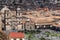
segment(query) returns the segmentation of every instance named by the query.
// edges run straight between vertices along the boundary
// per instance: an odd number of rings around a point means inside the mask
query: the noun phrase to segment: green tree
[[[28,40],[30,40],[34,37],[32,36],[34,35],[30,34],[29,33]]]
[[[43,37],[41,37],[40,40],[47,40]]]

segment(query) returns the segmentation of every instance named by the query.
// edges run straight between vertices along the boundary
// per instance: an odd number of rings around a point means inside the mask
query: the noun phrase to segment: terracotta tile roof
[[[20,32],[11,32],[9,35],[10,38],[24,38],[24,33]]]

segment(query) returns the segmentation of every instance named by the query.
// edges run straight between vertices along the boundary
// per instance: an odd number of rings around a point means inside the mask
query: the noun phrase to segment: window
[[[7,12],[6,17],[9,15]]]
[[[19,23],[20,25],[20,22]]]
[[[20,15],[20,14],[21,13],[17,14]]]
[[[20,18],[17,18],[17,21],[20,21]]]
[[[14,40],[16,40],[15,38]]]
[[[22,15],[22,13],[16,13],[16,15],[21,17]]]
[[[17,26],[19,23],[19,21],[17,21]]]
[[[10,22],[6,22],[7,26],[9,23]]]
[[[24,25],[23,24],[22,29],[24,29]]]
[[[31,29],[32,29],[31,25],[30,28]]]
[[[16,14],[17,16],[20,15],[20,11],[18,9]]]
[[[17,13],[20,13],[20,10],[17,10]]]
[[[5,11],[6,15],[5,13],[6,17],[10,16],[9,10],[7,11],[8,10]]]
[[[9,22],[9,26],[10,25],[13,23]]]
[[[8,19],[6,19],[6,22],[8,22]]]
[[[38,24],[37,27],[38,28],[39,28]]]
[[[21,38],[20,40],[22,40]]]
[[[28,21],[30,21],[30,19],[25,20]]]

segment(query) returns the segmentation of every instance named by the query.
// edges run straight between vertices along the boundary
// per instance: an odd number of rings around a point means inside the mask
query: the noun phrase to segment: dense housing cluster
[[[32,32],[34,31],[35,32],[35,31],[39,31],[40,32],[40,29],[56,29],[60,31],[60,0],[0,0],[0,30],[2,30],[0,31],[0,40],[8,40],[8,38],[7,35],[5,33],[9,34],[9,38],[10,40],[24,40],[24,35],[25,35],[24,33],[20,33],[20,32],[26,32],[26,31],[28,32],[28,31],[32,31]],[[5,33],[2,32],[1,31],[4,31]],[[9,32],[13,32],[9,34]],[[58,11],[57,9],[59,9]],[[55,10],[56,9],[56,10]],[[43,33],[42,34],[43,34]]]
[[[10,10],[6,5],[5,7],[1,9],[1,11],[0,18],[1,16],[0,20],[1,18],[0,23],[1,23],[0,26],[2,30],[10,31],[14,30],[15,31],[21,31],[30,30],[28,31],[33,30],[34,30],[47,27],[47,28],[55,26],[58,27],[60,27],[59,24],[60,26],[59,22],[60,18],[59,14],[60,15],[59,13],[58,15],[58,13],[48,9],[49,8],[45,8],[37,10],[33,10],[27,9],[27,11],[21,11],[21,8],[18,7],[16,10],[17,11],[14,11]],[[57,15],[57,16],[56,17],[56,15]]]
[[[53,13],[54,16],[54,12],[53,12],[50,10],[49,9],[56,9],[56,6],[58,10],[60,6],[60,1],[59,0],[3,0],[4,1],[0,0],[0,8],[2,13],[1,13],[2,18],[1,19],[2,19],[2,22],[1,23],[2,23],[2,28],[3,30],[11,30],[12,29],[12,30],[26,30],[27,29],[27,30],[34,30],[36,28],[35,25],[40,24],[41,21],[40,21],[40,18],[37,18],[41,16],[41,19],[43,15],[45,17],[47,13],[47,15],[51,15]],[[47,21],[47,22],[50,22],[53,21],[52,19],[50,20],[50,18],[49,18],[49,21]],[[47,8],[48,11],[46,12],[44,10],[45,10],[44,8]],[[43,20],[43,22],[46,22],[44,21],[45,19],[42,19]],[[49,23],[49,25],[52,25]],[[41,25],[45,27],[44,25]],[[37,10],[39,10],[38,12]],[[34,22],[33,20],[35,20]],[[48,8],[50,8],[48,9]],[[43,9],[41,10],[41,9]],[[48,13],[50,13],[48,14]],[[6,6],[7,6],[7,7]],[[27,15],[26,14],[27,14]],[[25,16],[26,15],[26,16]],[[45,15],[45,16],[44,15]],[[56,19],[57,20],[57,19]],[[40,21],[40,22],[39,21]],[[21,27],[20,27],[21,26]],[[40,26],[39,27],[40,27]]]
[[[10,6],[8,7],[11,9],[16,10],[16,9],[18,6],[25,9],[29,8],[30,9],[35,9],[39,7],[43,8],[44,7],[54,8],[54,10],[57,6],[58,8],[56,9],[59,9],[60,4],[60,0],[0,0],[0,10],[3,6],[4,5]]]

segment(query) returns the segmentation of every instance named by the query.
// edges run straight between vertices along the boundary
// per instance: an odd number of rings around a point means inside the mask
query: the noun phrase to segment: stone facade
[[[27,30],[34,30],[34,24],[31,24],[33,23],[29,21],[31,20],[27,18],[22,16],[22,14],[18,9],[17,12],[18,10],[17,14],[16,11],[11,11],[6,7],[5,7],[0,11],[3,13],[2,16],[2,20],[6,20],[3,22],[2,22],[4,25],[5,30],[9,31],[12,30],[22,31],[26,29]],[[4,22],[5,22],[5,23],[4,24]]]

